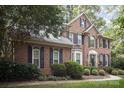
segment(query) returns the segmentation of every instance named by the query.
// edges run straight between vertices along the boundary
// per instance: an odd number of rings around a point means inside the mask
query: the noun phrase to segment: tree
[[[107,31],[103,34],[113,39],[111,45],[112,49],[111,47],[112,51],[112,62],[115,63],[119,61],[122,62],[124,59],[124,29],[123,31],[124,27],[124,15],[123,17],[124,13],[124,7],[123,6],[119,7],[118,15],[119,14],[116,19],[114,19],[112,20],[112,24],[109,28],[108,31]]]
[[[47,36],[48,36],[49,32],[51,34],[53,34],[53,36],[58,36],[59,32],[62,31],[63,27],[63,15],[64,15],[62,11],[63,10],[61,6],[0,6],[0,41],[0,53],[3,58],[9,59],[12,54],[12,53],[14,46],[14,42],[18,40],[23,41],[30,38],[30,36],[32,33],[38,35],[41,30],[45,31],[44,35]]]

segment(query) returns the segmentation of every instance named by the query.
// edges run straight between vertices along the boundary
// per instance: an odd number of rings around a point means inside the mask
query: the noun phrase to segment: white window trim
[[[60,56],[59,51],[61,49],[55,49],[54,47],[53,52],[53,65],[54,63],[54,50],[58,50],[58,65],[60,63],[59,60]]]
[[[74,51],[72,52],[74,56],[74,60],[73,58],[72,60],[76,61],[76,53],[79,53],[80,55],[80,65],[83,65],[82,59],[82,55],[83,55],[81,51]],[[71,55],[72,55],[72,54],[71,53]],[[71,56],[71,58],[72,58],[72,57]]]
[[[82,43],[82,39],[81,34],[78,34],[78,45],[81,45]],[[80,44],[79,42],[79,37],[81,37],[80,41],[81,40]]]
[[[94,38],[94,46],[92,47],[91,45],[90,48],[95,48],[96,46],[96,40],[94,36],[90,36],[89,38],[90,40],[90,44],[91,42]],[[91,38],[92,38],[92,39],[91,40]]]
[[[40,49],[38,48],[32,48],[32,64],[34,64],[34,49],[38,49],[39,53],[39,64],[38,68],[40,68],[40,55],[41,57],[40,53]]]
[[[99,48],[103,48],[103,39],[101,37],[99,40]],[[100,42],[102,45],[100,47]]]
[[[108,66],[109,60],[109,59],[108,55],[105,55],[105,61],[107,62],[106,65],[107,66]]]

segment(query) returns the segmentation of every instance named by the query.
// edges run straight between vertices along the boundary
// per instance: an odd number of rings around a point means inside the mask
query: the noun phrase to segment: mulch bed
[[[90,76],[83,75],[82,78],[85,79],[101,79],[110,78],[110,76],[109,75],[101,76],[97,75],[99,76],[92,75],[88,75]]]

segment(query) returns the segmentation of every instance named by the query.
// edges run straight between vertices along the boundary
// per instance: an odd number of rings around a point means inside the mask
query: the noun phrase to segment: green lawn
[[[26,86],[28,85],[24,86],[20,86],[22,87],[26,87],[29,88],[27,87],[34,88],[124,88],[124,80],[124,76],[120,76],[123,77],[123,79],[122,80],[118,80],[106,81],[91,81],[93,82],[89,81],[85,81],[84,83],[83,79],[81,82],[75,83],[69,83],[57,84],[53,83],[55,84],[48,84],[42,85],[44,84],[36,85],[32,85]],[[7,83],[3,83],[3,85],[1,82],[0,87],[7,87]],[[17,87],[16,84],[13,86],[11,87]]]

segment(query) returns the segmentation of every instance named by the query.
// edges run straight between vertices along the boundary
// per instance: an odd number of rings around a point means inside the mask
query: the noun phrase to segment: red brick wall
[[[88,65],[88,54],[90,50],[94,50],[99,54],[108,54],[109,56],[109,62],[111,62],[111,49],[105,48],[99,48],[99,37],[98,39],[97,34],[98,32],[93,28],[92,28],[87,36],[86,34],[84,40],[84,45],[82,45],[83,51],[83,61],[84,65]],[[96,41],[97,43],[97,48],[90,48],[88,45],[89,39],[88,41],[88,36],[92,35],[96,37],[94,38],[98,40]]]
[[[71,49],[69,48],[58,47],[52,46],[38,45],[30,44],[33,46],[40,47],[38,48],[43,47],[44,47],[44,68],[42,69],[41,70],[43,74],[51,74],[50,65],[50,58],[49,60],[50,56],[50,50],[51,46],[53,48],[59,48],[63,49],[63,62],[65,62],[69,60],[70,60],[71,53]],[[28,44],[24,44],[16,47],[15,56],[15,61],[21,63],[28,63]]]

